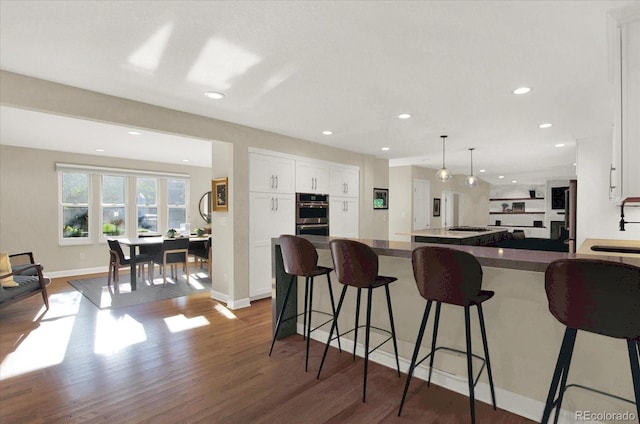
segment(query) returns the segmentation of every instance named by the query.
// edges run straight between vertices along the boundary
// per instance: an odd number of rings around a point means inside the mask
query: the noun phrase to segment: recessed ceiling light
[[[514,94],[519,95],[528,93],[532,90],[528,87],[519,87],[513,91]]]
[[[104,152],[105,150],[101,148],[96,148],[96,150],[95,148],[96,152]]]
[[[503,179],[506,178],[502,175],[498,176],[499,179]]]
[[[577,166],[577,163],[573,163],[573,166]]]
[[[128,131],[128,134],[138,136],[136,135],[141,135],[141,133],[137,131]]]
[[[329,130],[322,131],[322,134],[325,135],[332,135],[333,133],[333,132]]]
[[[183,159],[182,162],[189,162],[189,159]]]
[[[388,147],[382,147],[381,150],[383,151],[387,151],[391,149]]]
[[[539,125],[539,128],[544,129],[549,128],[553,125],[550,123],[544,123]]]
[[[517,183],[517,180],[513,180],[510,182],[514,183]]]
[[[401,113],[403,114],[399,114],[398,117],[400,119],[407,119],[411,118],[412,115],[408,113]]]
[[[484,173],[487,171],[484,169],[480,169],[479,171],[480,173]]]
[[[211,99],[216,99],[214,100],[222,99],[226,96],[223,93],[211,91],[207,91],[209,92],[205,92],[204,95]]]
[[[563,147],[566,145],[563,143],[559,143],[554,145],[556,146],[554,147]]]

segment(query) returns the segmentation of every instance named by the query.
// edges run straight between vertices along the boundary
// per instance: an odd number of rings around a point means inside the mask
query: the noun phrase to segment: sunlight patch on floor
[[[113,354],[129,346],[146,341],[147,337],[143,325],[127,314],[123,316],[113,316],[110,310],[98,311],[95,335],[94,349],[94,353],[99,354]]]
[[[214,307],[215,310],[228,319],[237,319],[237,316],[230,310],[218,302]]]
[[[185,317],[182,313],[171,317],[163,318],[170,332],[175,333],[208,325],[210,324],[208,320],[203,316],[199,316],[190,318]]]

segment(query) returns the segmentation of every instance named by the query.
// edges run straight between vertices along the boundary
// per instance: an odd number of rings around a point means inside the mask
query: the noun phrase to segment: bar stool
[[[474,388],[486,364],[493,406],[494,411],[496,407],[495,394],[490,363],[482,306],[483,302],[493,297],[494,291],[481,290],[483,271],[477,259],[469,253],[448,248],[424,246],[414,249],[412,253],[412,262],[414,277],[420,294],[427,302],[418,334],[398,414],[400,416],[414,370],[423,361],[430,357],[428,380],[429,386],[434,362],[435,352],[440,349],[461,353],[466,353],[471,417],[471,421],[475,424],[475,403]],[[436,347],[436,343],[440,313],[442,303],[464,307],[466,342],[466,352],[447,347]],[[470,324],[470,307],[477,306],[485,358],[472,354]],[[419,352],[431,307],[434,300],[436,304],[435,319],[430,353],[417,362]],[[476,378],[473,377],[472,357],[482,360],[483,364]]]
[[[363,402],[365,402],[369,354],[391,339],[393,342],[399,378],[400,372],[398,353],[389,288],[389,284],[397,280],[397,278],[378,275],[378,255],[367,245],[354,240],[331,240],[330,247],[333,261],[338,281],[344,285],[341,294],[331,330],[327,341],[317,377],[319,379],[330,343],[333,339],[334,328],[337,332],[337,320],[342,307],[347,288],[351,286],[357,288],[357,298],[355,320],[355,327],[341,335],[354,331],[354,345],[353,356],[355,360],[355,352],[359,325],[359,316],[361,293],[362,289],[367,289],[367,303],[365,333],[365,348]],[[390,331],[371,326],[371,305],[373,288],[385,287],[390,325]],[[388,333],[390,336],[376,347],[369,352],[370,334],[371,328]]]
[[[545,273],[545,288],[551,314],[566,327],[548,395],[541,423],[548,423],[552,409],[556,408],[554,423],[557,423],[565,390],[570,387],[577,387],[628,402],[633,404],[634,402],[608,393],[575,384],[566,385],[577,331],[582,330],[615,338],[626,339],[634,388],[637,416],[640,420],[640,368],[639,364],[640,346],[640,267],[622,263],[593,259],[562,259],[549,264]],[[559,387],[558,398],[555,397]]]
[[[291,276],[283,304],[277,319],[276,327],[270,349],[269,354],[270,357],[282,322],[296,318],[300,315],[304,315],[304,323],[306,343],[305,372],[308,370],[308,364],[309,342],[311,332],[332,321],[333,320],[329,320],[312,329],[311,327],[313,292],[313,283],[314,277],[326,274],[332,310],[332,314],[320,311],[315,312],[329,315],[334,318],[336,311],[330,277],[331,268],[320,266],[317,265],[318,257],[317,251],[310,241],[301,237],[290,235],[281,235],[279,238],[283,259],[285,272]],[[304,313],[283,319],[284,312],[294,283],[298,276],[305,277],[305,294]]]

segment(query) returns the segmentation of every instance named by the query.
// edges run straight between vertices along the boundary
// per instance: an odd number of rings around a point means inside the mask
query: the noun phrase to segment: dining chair
[[[130,257],[125,255],[118,240],[114,239],[108,239],[109,253],[110,257],[109,261],[108,278],[108,286],[111,286],[112,280],[117,291],[119,288],[119,269],[125,267],[129,267],[131,263]],[[152,276],[152,269],[153,265],[152,256],[148,254],[136,254],[138,269],[138,271],[144,273],[144,265],[148,264],[151,271],[149,274]]]
[[[190,272],[189,265],[189,238],[185,237],[183,238],[169,239],[165,239],[162,244],[161,254],[158,256],[154,256],[153,261],[161,266],[161,271],[163,275],[163,286],[166,286],[167,276],[166,268],[168,264],[171,269],[171,275],[174,280],[177,280],[177,265],[180,264],[184,265],[186,282],[189,283],[189,276]],[[153,281],[153,268],[152,266],[151,278]]]

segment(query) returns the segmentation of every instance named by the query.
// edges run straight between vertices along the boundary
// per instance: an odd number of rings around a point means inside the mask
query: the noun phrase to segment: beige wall
[[[229,176],[230,212],[213,218],[213,232],[220,231],[214,242],[213,264],[228,282],[227,287],[218,287],[221,293],[229,295],[230,300],[248,299],[249,288],[248,279],[248,228],[249,222],[248,205],[249,201],[248,188],[248,147],[254,147],[351,165],[360,166],[360,236],[364,238],[373,237],[376,224],[384,221],[380,215],[374,215],[372,208],[372,191],[374,184],[385,185],[384,176],[377,175],[385,166],[386,161],[370,156],[347,151],[231,123],[155,106],[6,72],[0,70],[0,104],[15,107],[103,122],[111,123],[207,140],[214,140],[229,144],[213,144],[212,154],[215,162],[216,155],[221,154],[227,158],[225,175],[221,175],[222,161],[210,172],[209,177]],[[4,203],[15,203],[15,196],[0,199]],[[55,248],[55,245],[48,245],[44,248]],[[221,230],[224,222],[226,230]],[[77,264],[69,268],[78,268]]]
[[[55,166],[56,162],[152,171],[190,174],[189,211],[188,220],[194,228],[206,225],[198,211],[198,204],[201,196],[210,190],[210,170],[206,168],[105,157],[0,145],[0,250],[12,253],[27,251],[33,251],[37,260],[42,263],[47,271],[52,272],[71,270],[84,270],[102,267],[106,270],[108,259],[106,243],[70,246],[58,246],[58,177]]]
[[[412,188],[414,179],[428,180],[430,184],[430,208],[434,198],[443,198],[443,192],[453,192],[462,194],[464,199],[462,205],[462,224],[470,226],[484,226],[488,224],[489,200],[490,184],[480,179],[478,186],[470,189],[464,185],[465,175],[454,175],[450,181],[443,183],[435,177],[436,170],[428,168],[412,166],[389,167],[390,196],[389,223],[389,240],[409,241],[410,237],[400,235],[396,233],[411,231],[413,219],[413,201]],[[430,213],[430,228],[442,228],[441,217],[433,217],[433,213]]]

